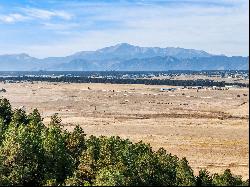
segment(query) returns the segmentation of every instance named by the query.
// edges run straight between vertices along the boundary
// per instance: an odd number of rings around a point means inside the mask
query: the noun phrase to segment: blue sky
[[[41,58],[51,56],[65,56],[79,51],[88,50],[93,50],[123,42],[141,46],[178,47],[200,49],[214,54],[239,55],[248,56],[249,46],[249,4],[248,0],[136,0],[26,0],[0,0],[0,54],[27,53],[33,56]]]

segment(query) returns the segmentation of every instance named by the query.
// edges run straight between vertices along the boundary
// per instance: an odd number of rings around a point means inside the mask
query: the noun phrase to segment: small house
[[[160,91],[172,91],[176,90],[176,88],[160,88]]]

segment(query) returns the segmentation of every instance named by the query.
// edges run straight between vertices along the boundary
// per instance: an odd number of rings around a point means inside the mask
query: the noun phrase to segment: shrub
[[[230,169],[226,169],[223,174],[219,175],[220,174],[215,174],[213,175],[213,179],[212,183],[217,186],[240,186],[244,184],[242,180],[241,176],[235,176],[231,173]]]
[[[212,184],[212,178],[209,174],[209,173],[205,168],[204,170],[200,170],[198,176],[196,178],[196,186],[211,186]]]

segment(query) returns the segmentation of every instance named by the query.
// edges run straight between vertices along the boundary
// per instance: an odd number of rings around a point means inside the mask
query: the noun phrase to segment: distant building
[[[200,86],[194,86],[190,88],[194,89],[202,89],[204,87]]]
[[[160,91],[172,91],[176,90],[176,88],[160,88]]]

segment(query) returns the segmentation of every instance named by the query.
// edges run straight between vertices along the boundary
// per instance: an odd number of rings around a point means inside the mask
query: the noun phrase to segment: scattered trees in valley
[[[33,77],[23,76],[21,77],[0,77],[0,82],[6,82],[4,81],[13,82],[27,81],[31,82],[35,81],[54,82],[76,83],[101,83],[122,84],[135,84],[156,85],[162,85],[183,86],[202,86],[211,87],[213,86],[222,87],[235,85],[241,87],[249,87],[249,85],[248,84],[236,82],[232,83],[227,83],[224,81],[217,81],[200,79],[196,80],[184,80],[162,79],[139,79],[125,78],[127,79],[115,78],[110,79],[108,78],[100,78],[78,77],[70,77],[66,76],[58,77]]]

